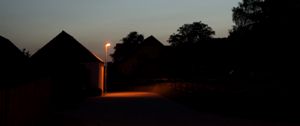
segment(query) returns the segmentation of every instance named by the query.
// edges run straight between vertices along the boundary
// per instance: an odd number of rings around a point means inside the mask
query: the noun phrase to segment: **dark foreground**
[[[298,124],[286,123],[282,123],[270,121],[252,120],[238,118],[234,117],[230,117],[218,116],[214,114],[210,114],[204,113],[187,108],[155,93],[139,92],[122,92],[120,93],[109,93],[103,97],[96,97],[90,98],[76,107],[71,108],[60,111],[54,112],[54,114],[45,121],[43,125],[68,126],[179,126],[183,125],[188,126],[235,126],[295,126]]]

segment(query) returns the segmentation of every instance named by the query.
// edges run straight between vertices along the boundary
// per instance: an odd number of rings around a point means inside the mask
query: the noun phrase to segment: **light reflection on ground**
[[[102,97],[109,98],[116,98],[114,97],[121,98],[129,98],[144,97],[155,97],[159,96],[155,93],[147,92],[113,92],[111,93],[107,93]]]

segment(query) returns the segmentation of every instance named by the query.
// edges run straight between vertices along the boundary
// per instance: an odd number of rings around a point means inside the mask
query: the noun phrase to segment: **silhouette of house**
[[[0,87],[3,87],[12,86],[17,83],[18,83],[25,78],[24,77],[22,74],[24,72],[25,68],[26,58],[23,54],[12,42],[5,38],[1,36],[0,37],[0,55],[1,59],[0,64]]]
[[[67,96],[72,95],[72,96],[77,95],[81,96],[84,95],[98,95],[102,93],[104,80],[104,62],[99,58],[92,53],[66,32],[62,31],[62,32],[34,54],[31,58],[32,63],[39,73],[39,74],[43,75],[50,76],[54,84],[53,86],[54,94],[59,96],[63,95]]]
[[[126,59],[119,63],[118,64],[117,68],[122,75],[126,76],[133,77],[136,79],[148,79],[159,78],[162,74],[162,59],[165,53],[164,49],[165,47],[164,45],[153,36],[149,36],[151,37],[146,38],[138,47],[136,51],[130,56]]]

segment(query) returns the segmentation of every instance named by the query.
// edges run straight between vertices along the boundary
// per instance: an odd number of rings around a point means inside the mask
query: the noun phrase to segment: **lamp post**
[[[108,50],[111,45],[110,43],[106,43],[105,46],[105,58],[104,71],[105,69],[104,77],[105,75],[104,80],[105,80],[104,85],[104,94],[106,94],[107,90],[107,67],[108,61],[107,63],[108,55]]]

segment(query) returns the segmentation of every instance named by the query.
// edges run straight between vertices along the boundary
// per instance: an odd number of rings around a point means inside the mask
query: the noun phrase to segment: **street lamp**
[[[108,62],[107,61],[108,57],[107,59],[108,55],[108,50],[111,45],[110,43],[106,43],[105,46],[105,58],[104,71],[105,69],[104,77],[105,75],[104,81],[105,79],[104,88],[104,94],[106,94],[107,90],[107,66]]]

